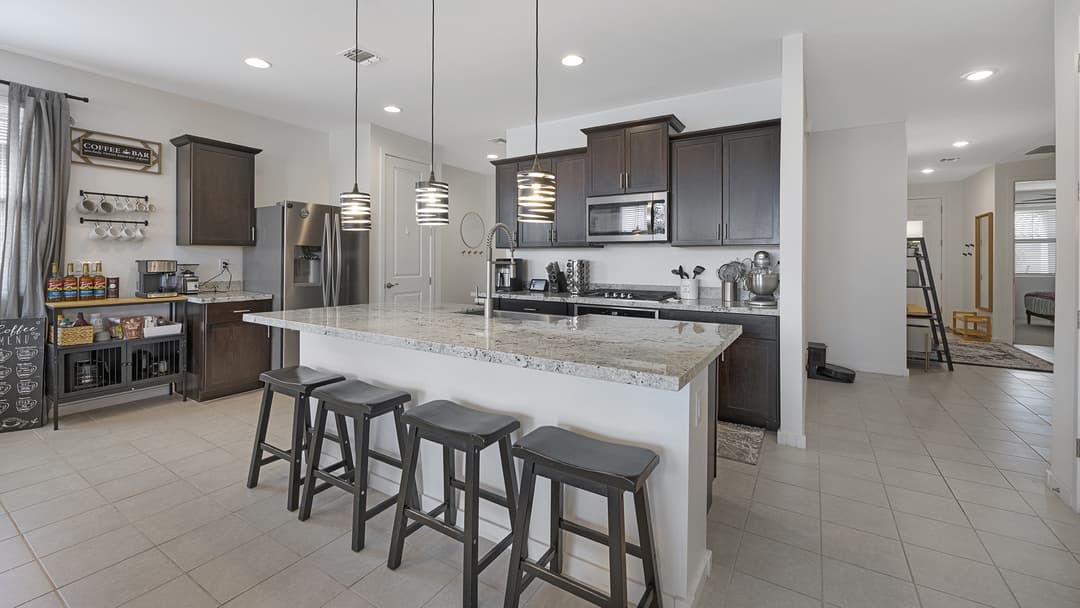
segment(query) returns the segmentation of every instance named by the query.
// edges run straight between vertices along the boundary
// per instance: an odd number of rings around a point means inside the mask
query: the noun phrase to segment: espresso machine
[[[136,297],[145,298],[153,298],[170,297],[178,295],[177,288],[177,260],[137,260],[138,272],[139,277],[135,293]]]
[[[494,260],[496,282],[495,287],[495,292],[510,292],[523,290],[523,278],[524,274],[523,265],[523,260],[519,258],[502,258]]]

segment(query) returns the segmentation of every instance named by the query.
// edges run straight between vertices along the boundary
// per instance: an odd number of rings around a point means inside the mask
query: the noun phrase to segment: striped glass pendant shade
[[[429,176],[428,180],[416,182],[415,190],[416,196],[416,205],[415,212],[417,224],[423,226],[443,226],[449,224],[449,185],[444,182],[436,181],[433,171]]]
[[[554,222],[555,214],[556,188],[556,179],[553,173],[540,169],[538,163],[534,161],[532,169],[517,172],[517,186],[518,192],[516,217],[518,222],[550,224]]]
[[[341,220],[342,231],[370,231],[372,227],[371,217],[372,213],[370,194],[360,191],[355,183],[352,192],[345,192],[340,194]]]

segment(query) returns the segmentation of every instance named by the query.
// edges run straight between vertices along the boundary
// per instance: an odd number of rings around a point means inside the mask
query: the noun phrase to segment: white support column
[[[780,209],[780,257],[782,282],[779,301],[780,325],[780,369],[781,421],[778,437],[779,444],[802,448],[806,445],[804,425],[806,386],[805,371],[805,352],[804,219],[806,208],[806,113],[803,33],[786,35],[782,41],[782,78]]]

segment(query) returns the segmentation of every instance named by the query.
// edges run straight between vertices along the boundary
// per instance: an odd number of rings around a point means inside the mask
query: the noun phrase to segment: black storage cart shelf
[[[47,345],[46,405],[52,405],[53,430],[59,428],[59,406],[63,404],[157,386],[168,385],[170,394],[177,390],[185,395],[187,333],[184,327],[179,334],[102,342],[69,346],[58,346],[57,314],[70,309],[162,304],[170,304],[170,320],[177,322],[176,305],[184,302],[185,298],[153,299],[130,299],[76,302],[47,306],[48,328],[52,339]]]

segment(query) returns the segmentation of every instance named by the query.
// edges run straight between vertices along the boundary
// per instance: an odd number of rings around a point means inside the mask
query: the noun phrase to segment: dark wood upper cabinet
[[[667,191],[669,184],[669,156],[670,134],[683,131],[684,125],[674,115],[666,115],[642,120],[582,129],[587,137],[586,171],[588,196],[596,196],[643,192]]]
[[[773,122],[714,130],[677,137],[671,144],[671,188],[672,244],[678,246],[720,245],[774,245],[779,243],[779,124]]]
[[[519,222],[517,234],[519,247],[525,248],[548,247],[552,246],[552,224],[524,222]],[[540,158],[539,163],[540,170],[552,172],[552,158]],[[532,168],[533,159],[518,162],[516,171],[525,171]],[[558,213],[558,200],[556,206],[556,216]]]
[[[722,136],[715,135],[672,141],[671,150],[672,176],[671,205],[672,246],[717,245],[722,239],[723,222],[722,201]]]
[[[508,226],[513,233],[517,235],[516,207],[517,189],[516,182],[517,162],[496,164],[496,222],[500,222]],[[496,247],[505,249],[510,247],[510,240],[502,230],[496,233]]]
[[[261,150],[245,146],[189,135],[183,135],[170,140],[177,147],[177,220],[176,241],[178,245],[227,245],[250,246],[255,244],[255,157]]]
[[[552,158],[554,172],[556,176],[556,220],[553,241],[554,246],[574,247],[587,246],[586,177],[586,155],[581,151]]]
[[[780,126],[769,127],[726,134],[723,139],[723,210],[725,225],[724,245],[774,245],[779,243]]]

